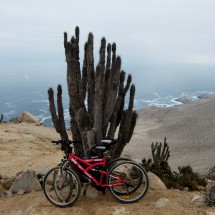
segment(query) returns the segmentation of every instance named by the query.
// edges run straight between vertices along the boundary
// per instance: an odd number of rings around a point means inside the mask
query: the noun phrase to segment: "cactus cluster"
[[[186,166],[178,167],[178,172],[172,171],[169,165],[168,160],[170,156],[170,152],[168,144],[165,136],[164,143],[163,145],[160,141],[160,143],[157,142],[156,144],[152,143],[151,145],[152,155],[152,159],[142,159],[142,163],[141,164],[146,170],[154,173],[155,174],[163,181],[167,188],[173,188],[182,190],[186,188],[187,188],[191,191],[194,190],[198,190],[201,186],[205,187],[207,183],[205,179],[199,176],[199,174],[193,171],[192,167],[188,165]]]
[[[64,44],[67,67],[67,80],[70,110],[71,128],[73,139],[82,140],[82,144],[75,146],[76,153],[80,155],[87,155],[92,147],[99,144],[102,139],[111,139],[115,137],[118,139],[118,143],[112,151],[112,157],[119,157],[124,147],[131,139],[136,122],[137,114],[133,109],[135,90],[135,86],[131,84],[132,78],[129,74],[126,81],[126,74],[121,68],[121,58],[116,55],[116,44],[106,44],[106,39],[102,37],[99,54],[99,61],[95,69],[94,66],[94,41],[93,34],[89,33],[87,42],[85,43],[83,65],[81,70],[79,52],[79,27],[76,27],[74,36],[68,42],[67,33],[64,33]],[[53,91],[51,87],[48,92],[49,94],[50,109],[55,130],[60,133],[62,139],[66,139],[69,137],[66,133],[65,124],[62,112],[63,111],[61,93],[62,95],[62,90],[60,86],[58,86],[58,107],[56,112],[54,101]],[[125,111],[125,97],[130,88],[130,95],[128,109]],[[115,135],[118,126],[118,135]]]
[[[162,147],[162,143],[160,142],[161,143],[156,142],[156,144],[152,143],[151,146],[152,156],[154,164],[155,163],[161,161],[167,161],[169,159],[170,155],[169,147],[167,142],[166,141],[166,136],[164,139],[163,150]]]

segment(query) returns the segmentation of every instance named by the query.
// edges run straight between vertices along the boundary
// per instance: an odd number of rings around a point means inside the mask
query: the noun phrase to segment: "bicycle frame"
[[[103,188],[108,187],[124,185],[124,184],[128,181],[123,178],[119,176],[114,175],[110,175],[107,171],[101,170],[97,170],[93,168],[98,167],[105,167],[107,162],[107,157],[101,158],[95,158],[83,159],[71,153],[72,154],[69,154],[68,160],[76,165],[92,182],[98,186],[103,187]],[[110,184],[106,183],[103,183],[104,176],[115,178],[117,181]],[[91,170],[96,172],[100,172],[100,179],[99,181],[91,174],[90,173]],[[83,163],[86,167],[87,168],[82,167],[84,166],[80,164]]]

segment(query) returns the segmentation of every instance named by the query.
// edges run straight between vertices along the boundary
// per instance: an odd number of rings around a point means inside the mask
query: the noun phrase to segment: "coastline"
[[[124,154],[128,154],[135,160],[140,161],[144,158],[148,158],[151,157],[151,142],[163,142],[164,138],[167,137],[167,143],[169,143],[170,153],[169,163],[173,170],[178,171],[178,166],[191,165],[194,170],[202,174],[206,174],[209,170],[209,169],[215,165],[215,142],[214,144],[215,136],[215,95],[214,95],[203,96],[199,99],[190,102],[190,101],[182,105],[171,107],[157,107],[153,106],[147,107],[137,110],[138,116],[137,124],[135,128],[133,136],[129,144],[125,147]]]

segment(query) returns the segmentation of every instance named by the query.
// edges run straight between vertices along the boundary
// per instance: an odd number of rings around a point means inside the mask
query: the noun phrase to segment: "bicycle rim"
[[[118,162],[110,169],[109,173],[110,175],[108,179],[109,188],[114,197],[118,200],[123,203],[132,203],[137,202],[144,197],[148,190],[149,183],[147,174],[143,168],[138,164],[132,161],[120,161],[122,162]],[[115,186],[112,184],[115,184],[123,180],[127,180],[126,181],[123,185],[119,185]]]
[[[79,198],[81,190],[81,185],[80,180],[76,173],[72,170],[64,169],[61,168],[63,167],[58,166],[49,171],[45,177],[43,186],[45,195],[48,200],[54,205],[60,207],[66,207],[72,204]]]

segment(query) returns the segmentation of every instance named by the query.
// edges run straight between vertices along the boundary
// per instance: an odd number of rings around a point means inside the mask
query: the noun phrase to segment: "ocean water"
[[[177,72],[173,73],[167,72],[157,72],[153,69],[154,72],[139,73],[133,74],[133,81],[136,86],[136,92],[134,104],[134,108],[137,109],[147,106],[172,106],[181,105],[183,104],[176,99],[184,97],[191,100],[196,100],[199,96],[207,94],[215,93],[215,73],[211,70],[195,72]],[[0,111],[4,116],[4,121],[7,121],[14,117],[18,116],[21,112],[26,111],[30,112],[39,118],[41,122],[48,126],[53,126],[49,110],[48,96],[47,92],[49,87],[53,87],[56,92],[57,84],[61,84],[63,88],[63,100],[66,124],[69,128],[69,123],[68,96],[66,82],[66,76],[64,73],[60,73],[52,77],[50,74],[41,77],[40,74],[34,76],[22,74],[21,76],[16,76],[12,79],[5,75],[3,83],[0,86]]]

